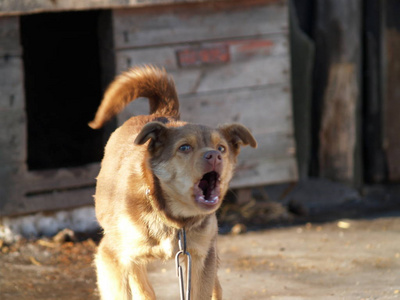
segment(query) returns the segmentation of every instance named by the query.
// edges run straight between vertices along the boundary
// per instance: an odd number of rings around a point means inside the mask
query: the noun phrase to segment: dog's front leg
[[[132,297],[131,300],[155,300],[156,298],[155,293],[148,279],[147,270],[146,265],[140,264],[142,265],[133,264],[131,270],[129,274],[129,284]]]
[[[217,256],[216,247],[215,243],[209,250],[205,259],[197,256],[192,256],[192,268],[191,299],[196,300],[222,300],[222,291],[217,275],[218,260]]]
[[[115,257],[115,255],[106,245],[106,238],[104,238],[100,244],[98,251],[96,255],[95,261],[97,273],[97,282],[101,300],[127,300],[131,299],[131,296],[129,288],[129,284],[126,270],[120,265]]]
[[[98,285],[100,296],[102,300],[156,300],[154,291],[148,280],[146,265],[140,264],[136,264],[133,262],[123,263],[119,262],[114,253],[106,245],[106,238],[104,238],[98,249],[95,260],[97,272]]]
[[[214,284],[212,296],[212,300],[222,300],[222,290],[218,277],[218,276],[216,273]]]

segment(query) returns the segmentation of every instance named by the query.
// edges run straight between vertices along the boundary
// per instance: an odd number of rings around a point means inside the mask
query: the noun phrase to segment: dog
[[[192,263],[191,282],[191,298],[195,300],[214,299],[222,299],[222,291],[217,275],[218,256],[216,247],[218,231],[216,213],[228,189],[241,146],[249,145],[253,147],[257,147],[257,142],[248,129],[237,123],[222,125],[216,128],[180,121],[179,102],[173,78],[165,70],[152,66],[144,66],[133,68],[118,76],[107,89],[93,121],[89,123],[90,128],[97,129],[123,109],[128,103],[139,97],[147,97],[150,105],[150,114],[132,117],[114,131],[108,140],[97,181],[95,196],[95,210],[98,221],[104,232],[95,257],[98,286],[101,298],[105,300],[146,299],[156,299],[155,293],[148,279],[146,265],[156,259],[165,260],[173,258],[178,250],[178,233],[183,227],[186,231],[187,249],[191,256]]]

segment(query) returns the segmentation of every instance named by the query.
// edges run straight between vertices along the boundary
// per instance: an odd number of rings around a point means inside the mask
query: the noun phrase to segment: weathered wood
[[[54,190],[67,190],[71,188],[76,188],[88,186],[94,186],[96,182],[95,178],[97,177],[100,169],[100,163],[93,163],[85,166],[70,168],[64,168],[39,171],[31,171],[26,175],[25,184],[25,190],[27,194],[32,194],[36,195],[48,192]]]
[[[233,178],[230,185],[233,188],[245,188],[263,185],[266,183],[271,184],[297,181],[298,177],[297,172],[296,161],[294,157],[284,157],[286,158],[258,160],[253,161],[247,160],[239,162]]]
[[[24,196],[23,181],[24,176],[26,173],[26,166],[18,162],[9,162],[6,164],[2,163],[0,170],[0,216],[12,214],[13,210],[18,209]],[[9,209],[11,205],[13,208]]]
[[[6,17],[0,19],[0,118],[1,122],[0,131],[0,162],[2,167],[14,165],[16,162],[23,164],[26,160],[27,155],[26,142],[27,138],[26,133],[26,116],[24,99],[23,82],[24,82],[22,65],[20,40],[19,35],[19,17]],[[7,188],[3,185],[9,184],[4,181],[0,183],[1,188]]]
[[[18,199],[18,201],[7,201],[6,205],[0,210],[0,216],[8,215],[9,216],[21,214],[32,213],[40,211],[50,211],[74,208],[93,204],[93,196],[95,192],[95,186],[83,188],[67,190],[65,191],[54,191],[49,193],[36,195],[25,196]]]
[[[321,176],[355,185],[359,185],[361,178],[360,126],[359,114],[360,108],[360,101],[361,31],[361,0],[356,0],[317,0],[318,13],[316,41],[317,51],[315,94],[316,99],[320,104],[321,119],[319,125],[319,172]]]
[[[8,164],[0,168],[0,216],[11,215],[41,211],[64,209],[85,205],[92,204],[96,180],[95,179],[100,169],[100,164],[96,163],[81,167],[60,169],[41,171],[34,171],[27,172],[25,164],[8,162]]]
[[[400,21],[398,15],[400,8],[400,2],[393,0],[385,0],[384,12],[385,18],[383,47],[384,45],[383,78],[385,78],[383,87],[384,119],[384,146],[386,154],[388,171],[388,179],[392,182],[400,182],[400,140],[399,136],[400,130],[400,123],[399,119],[400,105],[399,97],[400,93],[400,59],[399,55],[400,51]]]
[[[0,57],[5,56],[21,56],[22,52],[19,35],[19,17],[0,17]]]
[[[180,101],[181,119],[187,121],[195,123],[205,123],[211,126],[216,126],[224,122],[240,122],[252,129],[254,134],[280,132],[293,133],[290,94],[288,88],[283,85],[277,85],[278,86],[261,87],[249,89],[222,91],[206,94],[184,96],[180,97]],[[144,98],[140,98],[128,106],[124,111],[120,113],[119,118],[121,124],[134,115],[148,114],[149,109],[148,100]]]
[[[209,92],[232,89],[237,89],[267,85],[281,84],[287,82],[289,67],[289,63],[287,57],[275,57],[273,58],[256,59],[246,62],[239,62],[221,66],[217,68],[213,67],[199,69],[179,70],[168,72],[174,77],[177,87],[178,93],[182,95]]]
[[[5,111],[0,111],[0,118],[1,122],[0,131],[0,165],[8,164],[11,162],[16,162],[25,163],[27,155],[26,142],[26,120],[25,111],[21,110]]]
[[[2,56],[4,57],[0,57],[0,111],[5,110],[9,111],[12,110],[21,110],[25,108],[24,97],[23,82],[24,82],[22,66],[22,59],[19,57],[7,57]]]
[[[216,126],[225,122],[240,122],[252,129],[254,133],[265,133],[282,132],[293,133],[291,107],[289,90],[283,85],[275,86],[217,92],[197,95],[184,96],[180,97],[180,101],[181,119],[187,121],[195,123],[205,123],[211,126]],[[122,112],[118,116],[119,123],[121,124],[134,115],[148,114],[149,110],[148,99],[141,98],[132,103]]]
[[[170,46],[147,49],[141,49],[118,51],[116,55],[117,65],[117,72],[119,73],[134,65],[149,63],[165,67],[176,79],[177,88],[179,93],[183,94],[210,91],[216,89],[227,89],[233,87],[237,88],[249,86],[281,83],[287,80],[288,67],[287,52],[288,47],[286,38],[281,35],[277,36],[264,37],[257,39],[243,39],[212,43],[204,43],[209,47],[215,45],[223,45],[229,48],[230,54],[229,64],[219,64],[213,65],[207,68],[196,68],[184,69],[180,68],[177,58],[177,52],[185,46],[181,44],[174,46]],[[220,83],[225,83],[222,87]]]
[[[227,39],[276,33],[287,32],[287,8],[282,1],[228,1],[210,5],[170,6],[153,8],[114,10],[115,45],[116,49],[123,49],[137,47],[160,46],[170,44]]]
[[[176,55],[179,66],[183,68],[189,68],[194,67],[211,65],[229,63],[230,61],[230,50],[228,45],[223,43],[219,44],[210,45],[194,46],[188,46],[183,48],[176,51]]]
[[[181,113],[182,119],[195,123],[204,123],[212,126],[216,126],[224,122],[239,122],[244,124],[250,128],[254,134],[270,134],[276,132],[293,133],[291,106],[289,88],[283,85],[272,86],[223,91],[212,93],[181,97]]]
[[[138,7],[150,5],[156,5],[175,4],[193,2],[212,2],[209,0],[128,0],[87,0],[83,1],[79,0],[59,0],[55,1],[43,0],[2,0],[0,3],[0,15],[12,15],[45,12],[50,12],[72,10],[86,10],[119,8],[134,7]],[[224,1],[222,0],[211,0],[213,2]]]
[[[324,103],[321,128],[320,131],[320,165],[321,175],[331,179],[351,182],[354,178],[354,152],[356,140],[356,134],[355,113],[357,101],[358,88],[356,70],[354,64],[340,64],[330,66],[330,71],[327,88],[324,98]]]
[[[253,160],[274,159],[279,159],[287,157],[295,157],[295,145],[293,141],[294,139],[293,135],[285,132],[277,132],[273,133],[269,133],[257,134],[254,135],[258,142],[258,146],[257,151],[249,147],[243,148],[241,151],[241,157],[239,161]]]
[[[0,216],[9,212],[6,207],[8,204],[13,203],[18,206],[23,196],[23,179],[26,173],[26,167],[25,163],[27,155],[26,116],[24,100],[22,60],[21,57],[22,52],[20,44],[19,31],[19,17],[0,17],[0,166]]]
[[[200,49],[206,47],[220,47],[224,46],[228,48],[230,57],[229,61],[245,61],[257,56],[263,57],[280,56],[288,56],[288,44],[286,36],[281,34],[272,35],[260,36],[256,38],[247,38],[226,40],[218,42],[202,42],[196,43],[196,46],[190,45],[184,43],[175,45],[162,46],[158,47],[118,50],[116,54],[116,59],[117,71],[121,72],[133,66],[143,64],[150,63],[164,67],[169,70],[176,70],[180,68],[177,58],[177,52],[187,49]]]

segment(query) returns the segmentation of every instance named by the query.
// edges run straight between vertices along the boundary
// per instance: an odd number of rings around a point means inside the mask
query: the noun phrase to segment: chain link
[[[176,255],[175,259],[177,272],[177,275],[179,279],[180,295],[180,299],[183,300],[190,300],[191,280],[191,256],[187,250],[186,243],[186,234],[185,229],[181,229],[178,233],[178,242],[179,250]],[[182,267],[180,263],[180,259],[179,259],[181,255],[186,256],[187,258],[187,264],[186,262],[187,270],[186,295],[186,299],[185,296],[184,279]]]

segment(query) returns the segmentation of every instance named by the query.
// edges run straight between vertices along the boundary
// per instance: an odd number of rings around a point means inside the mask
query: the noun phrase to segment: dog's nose
[[[222,160],[222,157],[220,152],[215,150],[210,150],[212,151],[209,151],[204,154],[204,158],[211,166],[215,167],[220,164],[221,164]]]

